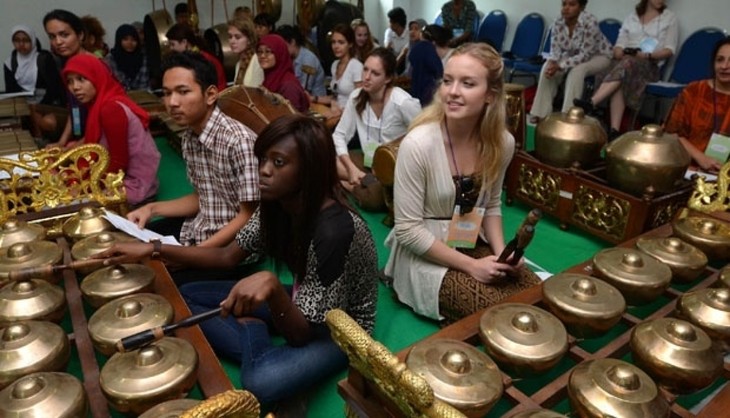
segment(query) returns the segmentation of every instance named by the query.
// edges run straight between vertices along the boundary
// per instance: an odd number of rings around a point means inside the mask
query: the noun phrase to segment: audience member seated
[[[562,0],[561,15],[555,22],[551,29],[551,38],[550,55],[542,68],[535,98],[530,113],[535,118],[542,119],[553,112],[553,101],[557,93],[560,83],[565,79],[565,85],[562,112],[567,112],[573,105],[574,99],[583,97],[584,79],[606,69],[610,64],[610,59],[612,52],[611,44],[601,32],[596,17],[585,10],[588,0]]]
[[[435,319],[445,318],[454,321],[494,304],[507,296],[539,283],[539,278],[520,264],[512,266],[510,257],[505,263],[497,262],[497,255],[505,249],[501,212],[501,192],[505,173],[514,153],[514,137],[506,130],[502,58],[492,47],[482,43],[461,45],[453,52],[445,67],[443,81],[433,101],[413,122],[399,149],[396,165],[394,191],[395,226],[386,240],[390,255],[385,270],[386,275],[393,278],[393,286],[400,300],[410,306],[419,314]],[[476,245],[474,249],[452,248],[456,246],[469,247]]]
[[[185,24],[175,24],[167,31],[166,36],[170,44],[170,49],[174,52],[181,52],[190,51],[200,54],[213,65],[217,79],[217,87],[219,92],[225,89],[227,86],[226,78],[224,69],[219,59],[203,49],[203,42],[194,32],[190,26]]]
[[[409,55],[409,60],[411,71],[411,95],[419,100],[422,106],[428,105],[431,101],[437,85],[443,74],[443,64],[436,48],[437,41],[446,47],[450,38],[445,35],[448,31],[437,25],[429,25],[421,32],[421,40],[414,45]]]
[[[358,18],[351,21],[351,26],[355,34],[355,52],[354,56],[360,61],[363,62],[373,49],[377,46],[377,42],[373,38],[368,24],[365,20]]]
[[[247,224],[239,230],[235,240],[223,248],[187,247],[160,245],[158,254],[165,260],[199,268],[213,269],[264,256],[272,257],[277,268],[258,272],[238,281],[200,282],[182,286],[180,290],[193,313],[198,314],[222,306],[222,315],[203,322],[200,327],[217,353],[240,363],[241,385],[263,403],[279,402],[276,416],[283,416],[281,407],[294,403],[302,405],[292,417],[306,417],[307,391],[313,386],[346,369],[348,362],[346,356],[332,339],[325,323],[325,312],[337,308],[344,310],[368,332],[373,331],[377,301],[377,257],[375,245],[366,223],[348,204],[337,179],[334,148],[331,136],[319,122],[302,115],[287,115],[274,121],[261,132],[254,149],[259,161],[261,204]],[[97,257],[114,256],[109,262],[132,262],[151,256],[156,245],[147,243],[118,244]],[[293,273],[293,286],[283,284],[278,274],[286,268]],[[274,336],[283,337],[284,342],[275,342]]]
[[[401,51],[408,46],[409,38],[408,30],[406,32],[406,27],[407,19],[405,11],[400,7],[396,7],[388,12],[387,16],[389,20],[389,25],[384,34],[383,43],[386,48],[391,49],[396,57],[400,56]]]
[[[309,108],[309,100],[307,94],[294,73],[294,70],[287,45],[283,38],[275,34],[270,34],[262,37],[259,41],[257,49],[257,54],[261,67],[264,71],[265,77],[262,85],[270,91],[280,94],[289,101],[294,108],[300,112],[307,112]]]
[[[65,102],[65,90],[51,52],[40,49],[34,31],[25,25],[15,25],[11,31],[11,37],[14,49],[4,63],[4,76],[6,93],[30,92],[34,95],[26,99],[30,106],[33,132],[34,136],[39,137],[45,132],[53,131],[56,126],[56,120],[53,114],[44,115],[42,111],[37,109],[35,105],[38,104],[61,107]]]
[[[190,23],[189,18],[190,16],[187,2],[182,2],[175,5],[174,9],[175,23],[180,24],[189,25]]]
[[[146,57],[137,31],[132,25],[124,24],[117,29],[115,36],[115,43],[110,53],[106,56],[105,61],[109,66],[117,80],[121,83],[125,90],[148,90],[150,83]]]
[[[425,28],[427,24],[425,20],[421,19],[417,19],[408,23],[409,35],[409,43],[401,52],[397,58],[397,72],[402,75],[410,77],[411,71],[409,57],[413,46],[421,40],[422,29]]]
[[[152,198],[156,194],[158,186],[157,174],[160,158],[160,154],[149,131],[149,115],[126,95],[122,86],[114,77],[108,67],[99,59],[89,54],[77,54],[66,63],[62,75],[67,84],[69,90],[88,111],[83,144],[98,143],[108,149],[110,158],[109,172],[125,171],[124,184],[128,203],[134,206]]]
[[[85,34],[83,42],[84,49],[94,54],[99,58],[104,58],[109,51],[108,45],[104,41],[104,36],[107,34],[99,19],[93,16],[87,15],[81,18],[85,30]]]
[[[253,16],[251,8],[248,6],[239,6],[235,8],[234,13],[234,19],[243,20],[248,20],[253,21]]]
[[[658,81],[660,76],[660,68],[676,51],[678,40],[678,22],[674,13],[666,8],[665,0],[641,0],[635,9],[623,22],[613,52],[614,61],[598,88],[589,100],[576,99],[575,104],[584,108],[588,113],[592,113],[595,106],[610,98],[610,125],[609,138],[613,139],[620,135],[622,119],[626,106],[636,110],[640,104],[640,99],[647,83]]]
[[[297,26],[284,25],[277,28],[277,33],[286,41],[291,59],[293,60],[294,72],[300,83],[309,94],[315,96],[322,96],[326,95],[325,80],[325,75],[324,70],[317,56],[305,46],[305,39]]]
[[[379,47],[373,50],[364,63],[362,78],[362,87],[353,91],[348,100],[341,118],[333,135],[338,158],[338,174],[345,183],[346,189],[352,192],[362,208],[370,210],[385,210],[382,187],[371,174],[368,182],[363,180],[370,171],[375,150],[379,145],[390,142],[405,135],[411,122],[421,110],[419,102],[402,89],[393,85],[395,75],[395,57],[389,49]],[[362,151],[349,153],[348,144],[356,132]]]
[[[332,92],[332,96],[314,96],[311,102],[330,105],[330,109],[324,116],[328,118],[339,117],[346,104],[349,97],[352,92],[361,85],[363,65],[358,59],[354,57],[354,46],[355,42],[353,29],[348,25],[340,24],[333,27],[331,38],[331,44],[332,50],[336,59],[332,64],[331,72],[332,76],[330,83],[330,89]]]
[[[57,70],[59,75],[65,64],[70,58],[78,54],[90,54],[83,47],[84,27],[80,17],[68,11],[60,9],[56,9],[46,14],[43,20],[44,28],[49,38],[52,52],[58,57],[57,64]],[[64,147],[72,140],[76,141],[83,138],[87,114],[86,110],[70,92],[66,91],[66,111],[62,113],[51,111],[44,114],[44,118],[54,117],[55,122],[52,131],[61,132],[57,142],[50,143],[46,147]]]
[[[182,135],[182,153],[186,164],[187,176],[194,189],[193,193],[174,200],[153,202],[129,213],[127,218],[143,228],[153,217],[161,216],[166,218],[150,223],[149,228],[162,234],[175,236],[185,246],[223,247],[232,242],[238,230],[244,226],[257,206],[259,200],[257,162],[253,152],[255,133],[237,121],[223,114],[215,104],[218,93],[214,68],[210,62],[197,53],[172,53],[163,64],[163,96],[165,107],[176,123],[187,128]],[[184,270],[171,272],[177,284],[201,278],[230,277],[231,271],[205,272]]]
[[[441,8],[442,26],[452,31],[454,37],[451,42],[451,46],[457,46],[465,42],[472,40],[475,21],[479,19],[479,15],[474,2],[470,0],[453,0],[445,3]]]
[[[275,19],[270,14],[266,13],[259,13],[254,17],[253,21],[258,38],[261,38],[266,35],[271,34],[275,32]]]
[[[259,87],[263,81],[264,77],[264,73],[259,63],[258,58],[255,53],[258,42],[258,36],[251,21],[247,19],[236,19],[228,22],[228,34],[229,44],[232,52],[238,55],[239,59],[235,66],[234,85],[241,85],[253,87]]]
[[[690,83],[675,101],[665,125],[665,131],[669,133],[676,133],[684,147],[690,154],[695,164],[708,171],[718,171],[724,162],[713,158],[704,153],[712,136],[725,137],[726,141],[730,141],[730,38],[726,38],[716,44],[712,57],[712,79],[698,81]]]

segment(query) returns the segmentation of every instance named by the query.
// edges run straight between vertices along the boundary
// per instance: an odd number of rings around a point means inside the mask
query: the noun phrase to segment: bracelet
[[[157,239],[149,241],[153,244],[153,249],[150,258],[153,260],[158,260],[161,258],[162,242]]]

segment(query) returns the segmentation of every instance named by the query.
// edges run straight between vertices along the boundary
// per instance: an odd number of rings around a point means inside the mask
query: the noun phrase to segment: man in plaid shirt
[[[222,113],[217,106],[216,72],[210,63],[197,53],[174,53],[163,65],[163,84],[164,102],[168,112],[175,122],[188,128],[182,136],[183,156],[187,164],[187,176],[194,188],[194,193],[169,201],[149,203],[129,213],[127,218],[143,228],[154,215],[166,218],[151,223],[149,228],[165,235],[174,235],[184,245],[192,245],[220,247],[227,245],[248,220],[258,204],[258,163],[253,153],[253,145],[257,135],[247,127]]]

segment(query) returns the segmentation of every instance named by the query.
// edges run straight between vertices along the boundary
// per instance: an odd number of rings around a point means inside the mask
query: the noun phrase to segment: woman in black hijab
[[[137,30],[132,25],[124,24],[117,29],[115,36],[115,44],[110,54],[107,55],[105,59],[113,73],[125,90],[145,90],[149,89],[149,74],[147,66],[147,62]]]

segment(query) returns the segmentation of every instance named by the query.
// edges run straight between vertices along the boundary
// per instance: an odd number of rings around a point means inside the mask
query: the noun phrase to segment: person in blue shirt
[[[306,91],[312,96],[322,96],[326,95],[325,80],[325,72],[318,57],[305,46],[305,40],[298,27],[289,25],[282,25],[276,31],[287,43],[290,55],[293,61],[295,74]]]

